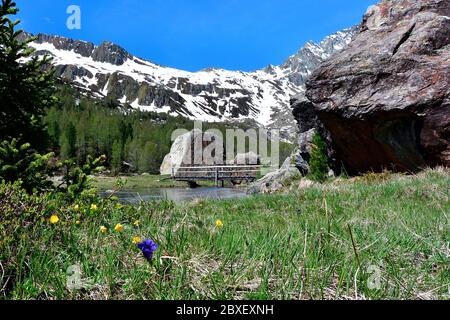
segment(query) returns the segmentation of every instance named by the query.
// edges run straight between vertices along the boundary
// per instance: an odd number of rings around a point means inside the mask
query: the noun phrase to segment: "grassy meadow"
[[[120,183],[120,188],[126,189],[128,191],[140,191],[148,189],[157,188],[183,188],[188,186],[188,184],[184,182],[180,182],[171,180],[169,176],[151,175],[137,175],[133,176],[121,176],[117,177],[111,176],[95,176],[93,180],[93,184],[97,189],[101,191],[114,190],[118,188]]]
[[[450,273],[450,171],[442,169],[426,171],[415,176],[372,174],[348,180],[340,179],[322,185],[300,188],[294,183],[286,194],[264,195],[229,201],[196,201],[179,205],[169,202],[142,203],[138,208],[119,205],[113,199],[59,208],[36,202],[28,207],[43,213],[40,221],[26,227],[26,233],[17,232],[18,238],[9,245],[4,243],[0,259],[0,299],[370,299],[449,299]],[[154,240],[159,246],[152,260],[147,261],[133,242],[137,238]],[[74,265],[81,270],[80,288],[71,290],[67,288],[68,273]],[[53,224],[48,221],[51,214],[58,215],[59,221]]]

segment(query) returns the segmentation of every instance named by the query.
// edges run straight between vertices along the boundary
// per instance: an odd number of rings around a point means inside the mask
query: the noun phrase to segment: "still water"
[[[201,187],[192,189],[188,188],[162,188],[148,189],[144,191],[136,192],[128,192],[124,191],[114,194],[123,203],[128,203],[135,204],[144,201],[166,200],[170,200],[178,203],[191,201],[197,199],[230,199],[247,197],[246,191],[238,189],[232,188]],[[104,198],[112,194],[105,192],[99,194]]]

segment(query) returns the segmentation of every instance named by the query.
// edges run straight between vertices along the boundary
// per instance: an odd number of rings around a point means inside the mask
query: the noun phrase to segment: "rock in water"
[[[344,165],[349,173],[359,173],[372,170],[379,171],[385,168],[409,171],[415,171],[427,166],[450,165],[450,0],[386,0],[370,8],[365,15],[359,32],[347,48],[332,57],[313,73],[307,83],[306,98],[293,105],[294,112],[308,108],[311,122],[317,118],[330,136],[332,146],[335,152],[335,165]],[[301,126],[309,120],[296,118]]]

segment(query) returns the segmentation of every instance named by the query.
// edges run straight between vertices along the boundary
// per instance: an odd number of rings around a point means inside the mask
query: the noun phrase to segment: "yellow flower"
[[[218,219],[215,223],[216,227],[220,229],[224,227],[224,225],[222,221]]]
[[[136,236],[132,238],[134,239],[132,241],[134,245],[135,243],[135,245],[141,242],[141,241],[140,237]]]
[[[116,225],[114,229],[116,232],[123,232],[124,229],[123,225],[121,225],[120,223]]]
[[[79,221],[78,219],[76,222],[76,225],[80,225],[81,223],[80,219]]]
[[[140,226],[140,222],[141,221],[137,220],[133,223],[134,226],[139,227]]]
[[[96,204],[91,204],[91,208],[90,206],[91,211],[97,211],[98,208]]]
[[[50,222],[51,224],[55,224],[59,222],[59,217],[55,214],[50,217]]]
[[[108,230],[105,226],[101,226],[100,228],[100,232],[102,233],[106,233]]]
[[[76,211],[79,211],[80,209],[80,208],[78,204],[74,206],[74,210]]]

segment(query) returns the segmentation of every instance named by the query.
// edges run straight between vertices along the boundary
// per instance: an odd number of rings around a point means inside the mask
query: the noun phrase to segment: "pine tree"
[[[326,144],[323,139],[319,133],[315,133],[313,137],[312,144],[312,149],[310,154],[309,169],[309,176],[312,180],[320,182],[324,182],[326,181],[329,168],[328,163],[327,148]]]
[[[120,173],[122,169],[123,157],[123,146],[121,142],[117,140],[113,143],[112,148],[111,165],[113,173],[115,174],[119,174]]]
[[[61,148],[61,157],[66,160],[76,157],[76,151],[77,133],[76,129],[73,123],[69,122],[66,127],[63,131],[61,138],[61,144],[60,142]]]
[[[155,154],[157,151],[157,145],[149,141],[145,143],[145,144],[142,148],[139,154],[138,163],[139,172],[142,173],[153,173],[157,165],[155,162]]]
[[[49,140],[49,144],[52,149],[55,150],[59,147],[59,140],[61,133],[58,116],[59,116],[58,110],[54,107],[52,107],[49,111],[45,117],[45,122],[47,126],[47,131]]]
[[[12,0],[1,0],[0,9],[0,141],[5,139],[18,138],[23,142],[31,142],[34,147],[42,146],[44,132],[41,119],[44,114],[46,108],[54,104],[55,100],[53,96],[53,73],[42,71],[51,59],[47,57],[41,59],[37,57],[32,57],[34,50],[27,45],[37,38],[24,39],[26,37],[22,30],[15,30],[20,21],[13,21],[9,18],[18,13],[18,9]]]
[[[53,183],[47,178],[52,174],[56,167],[51,168],[49,164],[51,158],[55,155],[52,153],[42,155],[34,151],[28,143],[22,145],[17,143],[17,140],[13,139],[11,142],[5,141],[0,143],[0,182],[5,181],[10,182],[21,181],[21,185],[27,192],[31,193],[35,191],[47,191],[52,189]]]

